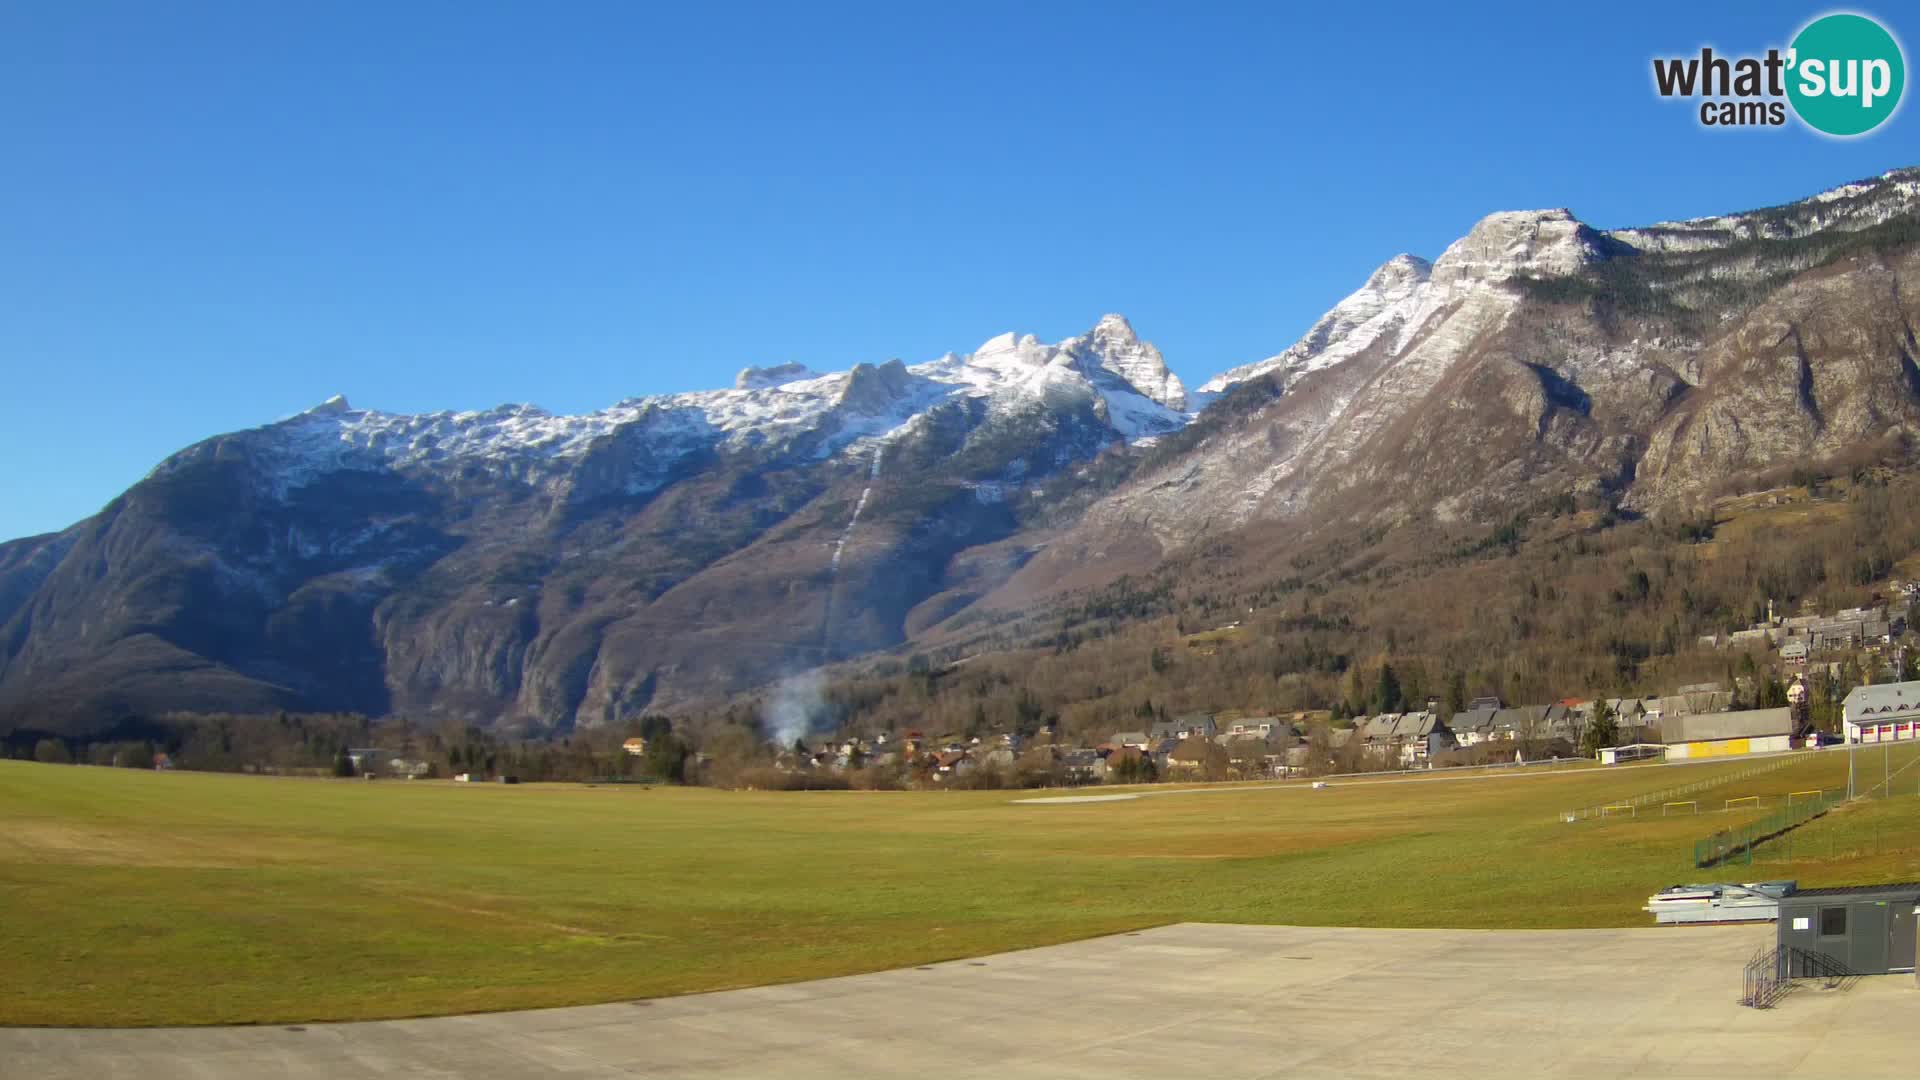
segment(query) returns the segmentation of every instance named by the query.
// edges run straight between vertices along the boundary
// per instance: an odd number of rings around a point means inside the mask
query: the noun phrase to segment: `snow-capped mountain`
[[[1593,230],[1564,209],[1489,214],[1430,264],[1409,255],[1392,258],[1288,350],[1205,382],[1197,396],[1212,402],[1263,379],[1282,392],[1216,420],[1204,412],[1190,452],[1149,469],[1101,500],[1017,584],[1030,596],[1053,563],[1072,567],[1099,560],[1113,537],[1150,538],[1162,552],[1257,521],[1489,520],[1552,496],[1571,495],[1643,512],[1700,497],[1731,476],[1786,462],[1821,460],[1885,438],[1920,435],[1920,377],[1912,328],[1920,319],[1909,283],[1920,270],[1920,170],[1902,170],[1775,208],[1612,231]]]
[[[637,466],[624,490],[634,496],[662,487],[676,464],[704,451],[794,451],[819,460],[863,444],[898,439],[939,407],[978,401],[990,416],[1018,415],[1036,408],[1087,407],[1110,427],[1115,438],[1128,441],[1175,431],[1186,423],[1184,387],[1152,345],[1140,341],[1124,317],[1108,314],[1088,333],[1048,346],[1031,335],[1001,334],[969,354],[953,354],[910,366],[895,360],[822,375],[797,364],[743,370],[731,389],[632,398],[591,414],[556,415],[532,405],[506,405],[483,411],[398,414],[353,408],[339,395],[297,416],[243,436],[273,459],[272,480],[281,491],[341,470],[479,468],[560,490],[574,478],[573,467],[617,434],[634,437]],[[194,466],[225,451],[229,442],[215,438],[164,461],[154,475]]]
[[[584,416],[558,416],[527,405],[413,416],[355,409],[342,397],[275,424],[210,439],[173,456],[97,515],[60,534],[0,544],[0,708],[67,709],[80,725],[141,710],[299,707],[446,713],[479,722],[603,723],[747,688],[828,662],[976,626],[1014,625],[1063,589],[1150,566],[1198,540],[1278,521],[1265,537],[1432,521],[1487,524],[1568,500],[1630,514],[1685,506],[1733,476],[1845,455],[1901,453],[1919,437],[1920,170],[1904,170],[1770,209],[1605,232],[1561,209],[1492,213],[1433,260],[1395,256],[1284,350],[1188,389],[1119,315],[1055,344],[1005,333],[966,353],[823,373],[793,363],[743,369],[728,389],[630,399]]]
[[[896,360],[822,374],[797,364],[744,369],[729,389],[634,398],[586,415],[562,416],[528,405],[414,415],[356,409],[342,396],[274,424],[210,439],[173,455],[99,516],[60,536],[10,544],[0,565],[0,622],[13,646],[0,658],[0,692],[34,693],[80,672],[174,670],[171,686],[141,686],[139,697],[187,706],[223,699],[259,707],[316,701],[375,712],[476,700],[546,724],[597,723],[651,703],[714,692],[896,642],[912,626],[979,593],[988,571],[955,555],[994,542],[1054,511],[1044,489],[1093,456],[1178,430],[1188,422],[1183,384],[1121,316],[1108,315],[1087,332],[1052,345],[1014,333],[913,366]]]

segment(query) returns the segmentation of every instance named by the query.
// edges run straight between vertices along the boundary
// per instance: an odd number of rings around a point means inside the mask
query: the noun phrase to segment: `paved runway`
[[[927,967],[782,986],[597,1006],[421,1020],[286,1027],[118,1030],[0,1029],[0,1076],[65,1078],[446,1077],[1164,1077],[1396,1077],[1883,1076],[1913,1072],[1920,998],[1910,975],[1861,980],[1845,991],[1802,990],[1768,1013],[1737,1006],[1742,964],[1772,933],[1772,925],[1583,931],[1384,930],[1185,924],[1150,931]]]

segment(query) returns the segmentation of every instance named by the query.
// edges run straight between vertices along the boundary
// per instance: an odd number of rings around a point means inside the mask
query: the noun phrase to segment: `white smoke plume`
[[[817,669],[786,677],[778,684],[763,710],[762,723],[770,741],[777,747],[786,748],[813,731],[815,720],[826,713],[825,676]],[[872,451],[867,484],[860,494],[847,523],[833,548],[829,565],[829,578],[821,629],[821,656],[829,661],[832,657],[833,601],[843,554],[871,497],[880,474],[884,444],[875,444]]]
[[[770,741],[777,747],[786,748],[812,732],[814,719],[825,712],[825,677],[817,668],[784,679],[776,685],[772,697],[764,704],[762,723]]]

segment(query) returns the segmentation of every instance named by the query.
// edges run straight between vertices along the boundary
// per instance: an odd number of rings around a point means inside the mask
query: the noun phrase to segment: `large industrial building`
[[[1920,738],[1920,681],[1856,687],[1843,701],[1843,729],[1846,741],[1872,743]]]
[[[1793,721],[1788,707],[1733,712],[1701,713],[1663,718],[1660,723],[1662,740],[1666,745],[1666,761],[1784,751],[1792,748]]]

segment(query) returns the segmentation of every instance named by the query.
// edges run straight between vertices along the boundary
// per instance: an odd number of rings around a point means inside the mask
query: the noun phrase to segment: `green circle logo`
[[[1791,44],[1788,96],[1797,115],[1811,127],[1829,135],[1845,137],[1864,134],[1884,122],[1897,108],[1904,86],[1904,58],[1897,40],[1876,21],[1861,15],[1842,13],[1820,17],[1800,31]]]

